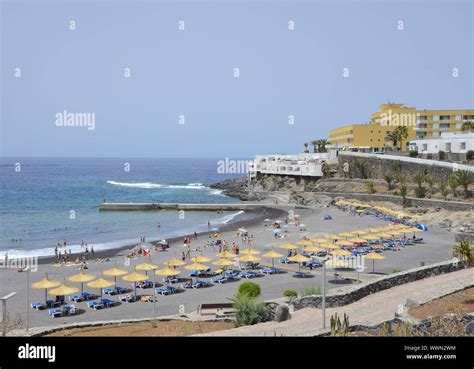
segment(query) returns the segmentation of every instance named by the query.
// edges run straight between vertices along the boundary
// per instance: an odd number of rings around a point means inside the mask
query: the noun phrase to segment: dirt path
[[[357,324],[374,325],[392,319],[399,305],[403,305],[408,298],[415,300],[422,300],[438,292],[460,286],[474,285],[474,271],[473,268],[428,278],[399,286],[370,295],[354,303],[342,307],[326,309],[327,328],[329,324],[329,319],[336,311],[339,315],[348,314],[351,324]],[[214,332],[206,335],[219,336],[276,336],[313,335],[322,328],[322,313],[321,309],[307,308],[295,312],[290,320],[281,323],[271,322],[219,332]]]

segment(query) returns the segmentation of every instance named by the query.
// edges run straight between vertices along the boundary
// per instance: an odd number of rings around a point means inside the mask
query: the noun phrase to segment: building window
[[[462,117],[463,116],[457,115],[455,117],[456,122],[457,121],[461,121]]]
[[[460,145],[460,150],[466,150],[466,142],[461,142]]]
[[[433,121],[439,121],[439,116],[435,115],[433,115],[432,118]]]
[[[422,146],[422,150],[425,151],[427,151],[427,145],[425,142]]]
[[[446,143],[445,146],[445,150],[446,152],[450,152],[451,150],[451,143]]]

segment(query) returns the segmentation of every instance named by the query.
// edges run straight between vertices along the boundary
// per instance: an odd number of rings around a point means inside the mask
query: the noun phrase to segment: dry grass
[[[226,322],[194,322],[174,320],[168,321],[160,321],[118,324],[96,327],[76,328],[58,331],[47,335],[48,336],[136,336],[185,336],[223,330],[231,329],[235,327],[234,323]]]
[[[421,320],[431,316],[437,316],[449,313],[463,314],[466,313],[474,312],[474,287],[472,288],[466,289],[427,303],[419,307],[414,307],[409,310],[409,314],[416,318]]]

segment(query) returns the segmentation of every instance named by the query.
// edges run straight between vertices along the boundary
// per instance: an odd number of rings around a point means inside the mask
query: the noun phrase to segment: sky
[[[302,152],[304,142],[327,137],[329,130],[353,123],[366,123],[381,104],[390,101],[421,109],[474,109],[473,2],[469,0],[421,1],[266,1],[182,1],[129,1],[87,0],[81,1],[1,0],[1,107],[0,154],[4,156],[95,157],[210,157],[249,158],[259,154],[280,154]],[[57,113],[88,113],[95,115],[95,128],[57,126]],[[294,22],[294,30],[289,30],[289,21]],[[131,72],[127,79],[124,74],[127,68]],[[458,76],[453,77],[453,68],[457,68]],[[70,29],[71,21],[75,22],[75,30]],[[178,28],[184,21],[184,31]]]

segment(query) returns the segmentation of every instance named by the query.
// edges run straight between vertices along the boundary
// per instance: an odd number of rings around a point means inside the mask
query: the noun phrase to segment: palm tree
[[[320,140],[314,140],[309,143],[313,146],[313,152],[315,153],[319,151],[317,151],[318,145],[318,141]]]
[[[400,150],[403,150],[403,146],[402,144],[403,140],[406,140],[408,136],[408,130],[406,126],[397,126],[394,131],[396,132],[400,145]]]
[[[446,199],[448,195],[448,188],[447,190],[448,185],[447,183],[443,181],[444,182],[440,182],[439,187],[440,192],[444,199],[446,200]]]
[[[470,121],[465,121],[462,125],[462,131],[474,131],[474,122]]]
[[[456,197],[456,190],[459,185],[459,183],[455,174],[451,174],[448,178],[448,184],[451,189],[453,193],[453,196]]]
[[[389,174],[385,174],[387,175],[384,175],[384,179],[387,183],[388,187],[388,190],[391,190],[393,188],[392,183],[394,179],[394,177]]]
[[[400,185],[399,190],[400,188],[400,196],[401,196],[403,200],[402,204],[404,208],[406,205],[406,200],[408,192],[408,188],[405,182],[401,182]]]
[[[434,188],[435,180],[433,176],[429,175],[427,175],[425,179],[425,180],[429,187],[429,193],[432,194],[434,193]]]
[[[419,198],[421,198],[425,197],[425,187],[423,186],[423,182],[424,184],[426,178],[426,174],[422,171],[419,171],[413,178],[416,183],[417,183],[417,187],[415,191],[416,196]]]
[[[474,182],[474,172],[473,172],[466,170],[460,170],[455,173],[455,177],[458,184],[462,186],[464,189],[464,194],[466,198],[470,197],[469,185],[473,184]]]
[[[319,153],[323,153],[327,152],[325,145],[326,146],[328,142],[328,140],[326,139],[320,139],[315,142],[317,142],[318,150]]]
[[[305,153],[309,152],[308,149],[309,143],[304,143],[305,150],[304,151]]]
[[[398,143],[399,139],[397,132],[395,130],[391,132],[388,132],[386,135],[386,140],[390,142],[392,142],[392,146],[393,148],[398,147]]]
[[[460,261],[465,261],[469,264],[470,264],[474,263],[474,247],[470,246],[470,241],[467,239],[462,239],[458,244],[454,246],[453,251],[453,256],[457,257]]]
[[[357,159],[354,163],[355,168],[358,170],[362,179],[366,179],[369,178],[369,172],[363,160]]]

